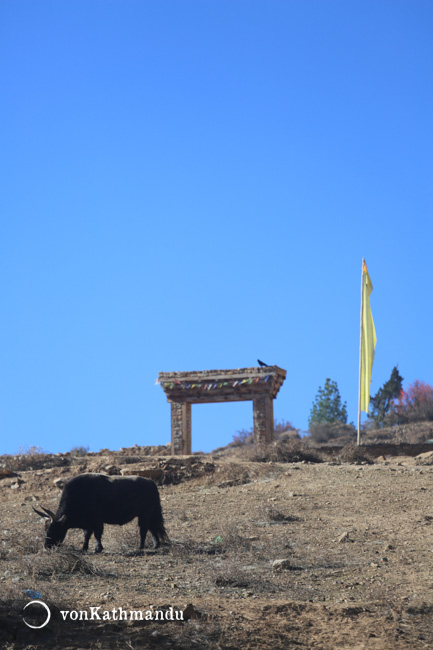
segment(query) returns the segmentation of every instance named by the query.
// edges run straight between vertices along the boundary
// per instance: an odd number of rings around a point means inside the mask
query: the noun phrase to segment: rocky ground
[[[382,457],[371,464],[356,464],[335,459],[318,462],[260,462],[242,459],[242,454],[220,458],[209,455],[178,458],[129,452],[96,456],[36,458],[25,462],[3,461],[0,482],[1,521],[0,536],[0,648],[263,648],[348,648],[389,649],[433,647],[433,580],[431,562],[433,547],[433,467],[430,453],[416,457]],[[166,527],[173,543],[154,552],[150,546],[141,554],[137,553],[138,539],[136,522],[123,527],[105,526],[103,554],[81,554],[82,531],[70,531],[62,548],[43,551],[43,522],[31,509],[41,505],[56,510],[63,481],[86,471],[135,472],[156,468]],[[47,603],[53,616],[44,628],[32,631],[23,620],[23,607],[34,599]],[[148,616],[157,611],[168,620],[113,620],[124,612],[139,611]],[[38,626],[44,619],[42,606],[31,605],[24,614],[27,621]],[[98,612],[93,620],[63,620],[62,612]],[[106,611],[111,619],[102,620]]]

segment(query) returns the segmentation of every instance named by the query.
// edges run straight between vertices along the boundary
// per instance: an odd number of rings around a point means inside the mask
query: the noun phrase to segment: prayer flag
[[[370,304],[370,295],[373,289],[365,261],[363,259],[363,276],[361,316],[360,367],[360,410],[368,413],[370,398],[370,389],[372,369],[377,339]]]

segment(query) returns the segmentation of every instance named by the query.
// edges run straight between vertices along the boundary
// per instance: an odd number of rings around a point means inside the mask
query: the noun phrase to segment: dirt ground
[[[62,466],[32,468],[0,479],[1,526],[0,531],[0,648],[225,648],[410,649],[433,648],[433,580],[431,562],[433,547],[433,466],[421,458],[399,457],[377,460],[372,464],[351,464],[346,462],[296,463],[256,462],[210,456],[131,458],[114,454],[84,458]],[[50,552],[43,550],[43,522],[31,509],[42,505],[55,511],[61,494],[54,481],[89,471],[138,471],[152,466],[165,466],[160,491],[166,527],[172,543],[155,551],[150,546],[140,555],[136,522],[120,527],[106,525],[103,537],[104,551],[98,556],[91,552],[81,555],[82,531],[69,531],[63,546]],[[44,620],[42,606],[34,604],[23,614],[23,606],[35,599],[44,601],[51,610],[51,619],[45,627],[33,631],[23,620],[38,625]],[[122,620],[135,610],[163,613],[168,620]],[[101,618],[64,621],[62,611],[90,613],[93,606]],[[112,617],[102,620],[105,611]]]

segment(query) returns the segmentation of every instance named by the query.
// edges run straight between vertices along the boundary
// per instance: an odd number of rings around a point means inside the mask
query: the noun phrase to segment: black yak
[[[79,528],[84,530],[83,552],[87,551],[90,538],[93,532],[96,539],[95,553],[103,551],[101,540],[104,524],[125,525],[137,516],[140,532],[140,549],[144,548],[147,531],[151,532],[154,548],[158,547],[161,541],[169,541],[164,525],[158,488],[152,480],[137,476],[125,477],[114,477],[96,473],[89,473],[76,476],[66,483],[63,489],[58,509],[56,514],[45,508],[43,513],[33,508],[37,514],[47,519],[45,537],[45,547],[49,548],[62,542],[70,528]]]

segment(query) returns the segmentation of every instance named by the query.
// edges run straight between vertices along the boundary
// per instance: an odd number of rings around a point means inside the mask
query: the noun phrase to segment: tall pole
[[[364,257],[362,263],[361,288],[361,300],[360,323],[360,341],[359,364],[359,382],[358,405],[358,415],[357,438],[357,445],[360,446],[360,438],[361,416],[361,375],[362,353],[362,346],[363,324],[363,307],[364,285]]]

